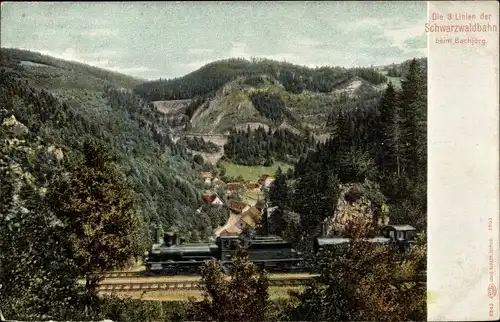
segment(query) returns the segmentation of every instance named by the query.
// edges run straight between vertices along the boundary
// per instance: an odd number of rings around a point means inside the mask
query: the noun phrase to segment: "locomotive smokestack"
[[[322,222],[321,225],[321,236],[326,236],[326,222]]]
[[[162,239],[162,228],[161,230],[160,226],[155,226],[154,231],[154,239],[155,243],[161,243]]]

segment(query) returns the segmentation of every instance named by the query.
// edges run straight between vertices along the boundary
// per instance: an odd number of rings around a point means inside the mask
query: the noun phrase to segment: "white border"
[[[500,302],[498,294],[499,284],[499,196],[499,91],[498,32],[432,32],[428,33],[428,241],[428,321],[483,321],[499,319]],[[454,14],[475,14],[478,19],[483,12],[493,15],[489,23],[498,26],[498,1],[450,1],[445,2],[428,2],[428,23],[452,25],[474,23],[479,21],[454,20]],[[494,258],[493,279],[498,293],[491,300],[488,296],[489,278],[489,240],[493,240]],[[455,44],[455,37],[484,39],[488,42],[484,45]],[[429,21],[434,13],[443,14],[444,21]],[[436,39],[450,38],[452,43],[437,44]],[[492,218],[493,230],[488,230],[488,218]],[[489,304],[493,304],[493,311],[490,316]],[[453,20],[448,20],[448,14],[452,15]]]

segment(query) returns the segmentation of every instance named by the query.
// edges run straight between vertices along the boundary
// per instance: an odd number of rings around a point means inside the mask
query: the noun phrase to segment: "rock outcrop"
[[[27,127],[16,119],[14,115],[11,115],[11,116],[4,119],[2,125],[5,128],[16,137],[22,136],[28,133],[29,131]]]
[[[360,220],[364,221],[368,224],[370,223],[375,226],[387,225],[389,221],[388,208],[385,202],[385,198],[376,185],[367,181],[363,184],[355,183],[345,184],[340,186],[340,192],[334,215],[325,221],[327,234],[342,234],[347,224],[354,221]]]

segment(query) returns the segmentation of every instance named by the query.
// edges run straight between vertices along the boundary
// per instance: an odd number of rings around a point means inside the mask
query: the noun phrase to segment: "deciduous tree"
[[[215,261],[209,261],[204,264],[201,271],[201,284],[204,294],[203,300],[199,301],[191,299],[191,319],[201,321],[234,322],[232,321],[253,322],[267,321],[270,317],[269,312],[270,305],[268,289],[268,279],[265,271],[260,271],[248,260],[248,256],[242,251],[238,252],[233,261],[229,276],[226,276],[223,269],[219,263]]]
[[[89,295],[95,294],[99,273],[124,266],[132,256],[140,255],[141,251],[138,247],[137,220],[135,216],[135,194],[124,179],[117,171],[113,163],[113,159],[102,144],[94,140],[87,140],[84,144],[84,159],[69,166],[69,171],[50,193],[50,206],[57,214],[59,218],[66,226],[66,237],[73,245],[74,258],[86,279],[86,288]]]

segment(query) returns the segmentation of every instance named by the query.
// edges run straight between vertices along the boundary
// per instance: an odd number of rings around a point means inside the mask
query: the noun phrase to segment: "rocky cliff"
[[[362,220],[368,224],[370,223],[376,227],[389,224],[389,213],[385,198],[379,190],[378,186],[371,182],[367,181],[361,184],[359,183],[351,183],[341,185],[338,199],[334,215],[326,219],[326,234],[342,234],[347,224],[357,220]]]

